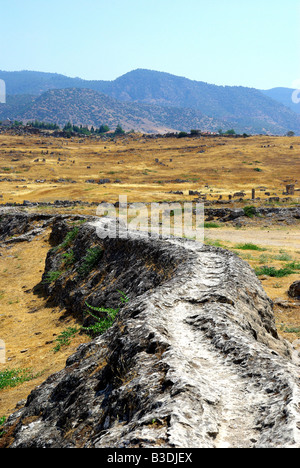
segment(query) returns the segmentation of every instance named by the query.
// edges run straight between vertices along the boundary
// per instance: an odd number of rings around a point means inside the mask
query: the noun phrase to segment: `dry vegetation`
[[[10,248],[1,249],[0,264],[1,281],[0,302],[0,320],[1,338],[6,344],[6,364],[0,364],[0,371],[7,369],[28,369],[33,372],[34,379],[12,389],[0,390],[0,416],[11,414],[17,402],[25,398],[31,390],[41,383],[51,374],[62,369],[68,356],[75,351],[79,344],[89,339],[86,335],[76,336],[68,347],[62,347],[60,351],[56,353],[54,349],[57,344],[56,340],[64,330],[70,327],[77,327],[76,320],[72,317],[66,316],[65,311],[52,305],[41,295],[36,287],[40,282],[44,268],[45,259],[50,246],[48,241],[49,232],[32,241],[14,245]]]
[[[300,186],[297,180],[300,175],[300,137],[287,138],[259,136],[245,139],[205,138],[170,138],[148,139],[136,134],[109,141],[82,139],[60,139],[49,137],[0,135],[0,171],[2,203],[21,203],[25,200],[47,203],[57,200],[79,200],[87,202],[117,202],[120,194],[127,195],[129,202],[140,202],[193,200],[196,196],[188,196],[189,190],[195,190],[207,195],[207,201],[218,200],[220,196],[227,200],[229,195],[242,190],[246,192],[246,198],[250,198],[253,187],[261,199],[257,204],[265,204],[270,196],[281,196],[287,183],[296,183],[296,189]],[[14,368],[31,368],[38,377],[15,388],[0,391],[0,417],[10,415],[18,401],[26,397],[31,390],[48,376],[64,367],[66,359],[86,337],[77,335],[68,347],[64,347],[57,353],[53,352],[56,339],[65,328],[76,326],[75,319],[48,303],[34,288],[40,282],[49,245],[47,232],[30,243],[14,244],[10,249],[1,249],[0,264],[1,281],[0,292],[0,338],[6,342],[7,363],[0,366],[0,370]],[[278,268],[290,261],[300,262],[300,243],[299,226],[264,226],[259,219],[253,221],[248,227],[239,229],[229,226],[205,230],[206,242],[232,249],[254,267],[267,264]],[[275,308],[278,330],[284,337],[292,341],[300,337],[299,307],[293,306],[291,300],[286,307],[279,306]],[[262,277],[264,288],[272,299],[281,298],[288,300],[287,292],[289,285],[299,277],[299,272],[282,278]],[[65,212],[87,214],[96,214],[96,207],[78,206],[59,209]],[[251,242],[265,250],[251,251],[237,249],[237,244]],[[299,191],[286,202],[282,202],[283,206],[292,206],[299,202]],[[58,211],[57,207],[39,207],[31,210]],[[99,179],[110,179],[110,183],[98,184]],[[183,195],[174,195],[171,191],[182,191]],[[236,202],[235,207],[244,206],[245,202]],[[176,179],[190,181],[176,184]],[[94,179],[96,183],[86,183]]]
[[[287,183],[296,181],[300,172],[300,137],[251,137],[246,139],[214,138],[162,138],[154,140],[144,138],[138,135],[132,135],[110,141],[83,139],[65,139],[30,136],[25,137],[0,135],[0,179],[11,179],[11,182],[1,181],[1,192],[3,196],[3,202],[23,202],[24,199],[33,201],[48,202],[60,199],[66,200],[101,201],[116,202],[120,193],[128,195],[128,202],[175,200],[195,198],[187,198],[189,190],[200,190],[212,200],[243,190],[250,196],[252,188],[265,187],[271,195],[281,195]],[[93,179],[110,179],[111,183],[102,185],[85,183]],[[169,191],[183,191],[185,196],[171,195]],[[190,181],[186,183],[175,183],[177,179]],[[258,196],[266,198],[263,191]],[[118,179],[121,183],[114,183]]]

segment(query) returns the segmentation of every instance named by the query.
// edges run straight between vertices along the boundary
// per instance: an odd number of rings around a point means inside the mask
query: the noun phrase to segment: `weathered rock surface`
[[[0,441],[2,448],[123,448],[142,447],[219,448],[223,447],[242,448],[300,447],[300,399],[298,358],[289,344],[278,338],[271,303],[254,273],[246,263],[230,252],[181,239],[159,239],[142,238],[136,233],[130,233],[127,239],[99,239],[95,231],[104,232],[103,224],[94,222],[81,225],[71,248],[75,256],[73,266],[54,283],[45,286],[48,295],[77,313],[81,313],[85,299],[93,305],[114,307],[118,298],[117,289],[125,292],[131,300],[121,309],[114,326],[103,335],[79,347],[76,353],[68,359],[65,369],[49,378],[29,396],[25,406],[10,417],[4,429],[6,434]],[[89,249],[99,245],[104,252],[94,269],[84,278],[75,274]],[[53,226],[53,244],[60,245],[67,230],[61,218]],[[60,248],[49,251],[45,274],[59,266]]]
[[[19,212],[13,213],[6,213],[2,211],[1,213],[0,234],[0,241],[9,242],[13,241],[13,236],[16,236],[14,241],[20,236],[24,236],[18,241],[24,240],[28,240],[31,236],[35,236],[37,234],[36,229],[44,229],[51,223],[54,218],[50,215],[38,214],[28,214]]]
[[[288,293],[290,297],[300,299],[300,280],[296,281],[290,286]]]

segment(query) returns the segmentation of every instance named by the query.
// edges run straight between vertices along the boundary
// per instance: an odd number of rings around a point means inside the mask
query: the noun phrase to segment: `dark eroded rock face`
[[[288,292],[289,296],[293,298],[297,298],[300,299],[300,281],[295,281],[290,287]]]
[[[38,234],[41,230],[45,228],[51,223],[53,218],[49,215],[39,214],[27,214],[19,212],[14,214],[8,213],[0,213],[0,242],[7,243],[26,241],[30,240],[34,236]],[[12,236],[16,236],[15,238]]]
[[[26,406],[11,416],[5,427],[6,435],[2,440],[2,446],[14,448],[48,447],[53,448],[190,447],[214,448],[229,447],[300,447],[298,365],[292,360],[290,344],[278,338],[271,304],[254,273],[248,265],[230,252],[180,239],[159,240],[142,238],[132,232],[127,239],[97,239],[95,223],[82,224],[71,246],[74,256],[69,272],[64,271],[55,284],[45,285],[48,295],[80,314],[85,299],[94,305],[114,306],[117,300],[116,291],[122,289],[130,298],[130,302],[122,308],[113,327],[101,337],[79,347],[76,353],[68,359],[65,369],[49,378],[29,396]],[[103,253],[96,267],[83,278],[75,275],[86,256],[87,249],[101,246]],[[59,248],[48,254],[45,274],[61,265]],[[55,226],[56,242],[61,244],[60,228]]]

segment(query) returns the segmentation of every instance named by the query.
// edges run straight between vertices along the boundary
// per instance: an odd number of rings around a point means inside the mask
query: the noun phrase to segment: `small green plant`
[[[79,229],[78,227],[74,227],[66,236],[63,242],[53,250],[65,249],[69,248],[72,243],[73,243],[77,236],[79,231]]]
[[[72,226],[79,226],[84,224],[88,221],[86,219],[82,219],[71,223]]]
[[[260,255],[259,259],[259,263],[263,265],[265,265],[267,261],[268,262],[270,258],[270,256],[269,255],[263,254],[261,255]]]
[[[58,280],[62,274],[62,272],[60,271],[51,271],[49,272],[48,272],[44,280],[44,284],[50,284]]]
[[[235,249],[242,250],[262,251],[266,251],[267,249],[260,247],[252,243],[246,243],[242,244],[237,244],[235,247]]]
[[[80,277],[84,277],[88,275],[99,262],[103,255],[103,249],[100,247],[93,247],[95,248],[88,249],[86,255],[83,260],[83,262],[77,270]]]
[[[204,225],[203,225],[205,229],[209,229],[218,228],[222,227],[217,223],[213,222],[204,222]]]
[[[74,262],[75,260],[74,251],[71,249],[70,251],[63,253],[62,257],[63,259],[63,266],[66,268],[70,267]]]
[[[56,353],[61,350],[61,347],[64,346],[69,346],[72,338],[80,331],[78,328],[69,327],[59,335],[56,339],[57,344],[53,350]]]
[[[93,319],[94,317],[95,323],[88,327],[82,327],[82,330],[89,332],[93,335],[101,335],[105,333],[113,324],[120,310],[120,307],[115,309],[110,308],[96,307],[90,306],[86,301],[86,305],[88,309],[87,312]],[[126,294],[118,290],[121,296],[120,299],[121,304],[126,304],[129,300]],[[103,317],[100,317],[93,312],[99,313]]]
[[[296,272],[300,270],[300,262],[293,261],[293,262],[287,264],[286,267],[291,269],[295,271],[293,272]]]
[[[274,259],[279,261],[283,261],[287,262],[292,261],[292,257],[288,254],[285,252],[281,252],[283,253],[279,253],[281,254],[279,255],[274,256]]]
[[[1,429],[5,423],[6,421],[6,417],[2,416],[4,417],[0,417],[0,437],[2,437],[5,433],[5,432],[1,430]]]
[[[10,370],[8,369],[1,372],[0,373],[0,390],[2,390],[6,388],[13,388],[19,385],[24,382],[29,381],[35,378],[35,375],[28,369],[12,369]]]
[[[259,276],[265,275],[267,276],[281,278],[290,275],[294,273],[293,269],[287,266],[283,268],[279,269],[277,269],[274,267],[267,266],[263,266],[261,267],[256,267],[255,270],[256,275]]]
[[[127,295],[123,292],[119,290],[116,291],[119,292],[120,296],[120,302],[123,304],[125,304],[129,302],[129,299]]]
[[[245,214],[245,216],[249,217],[250,218],[254,217],[256,214],[256,210],[255,206],[245,206],[243,209],[243,210]]]
[[[119,311],[119,309],[109,309],[92,307],[87,302],[86,305],[88,308],[88,314],[95,319],[96,323],[88,327],[81,327],[85,331],[90,332],[94,335],[101,335],[104,333],[112,326]],[[97,313],[105,314],[105,317],[101,318],[94,314],[92,311],[99,312]]]
[[[284,329],[284,332],[287,333],[291,333],[300,334],[300,327],[290,327],[292,328],[288,328]]]
[[[254,171],[258,172],[262,172],[262,169],[260,168],[254,168]]]
[[[217,240],[205,239],[205,243],[208,245],[210,245],[216,247],[221,247],[222,249],[223,245],[221,242],[222,241]]]

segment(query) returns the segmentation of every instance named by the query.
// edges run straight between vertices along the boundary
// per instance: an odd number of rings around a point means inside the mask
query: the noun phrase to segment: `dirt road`
[[[211,229],[205,230],[205,235],[208,240],[217,240],[235,243],[251,243],[266,246],[280,247],[286,250],[295,250],[300,249],[300,230],[295,228],[271,229],[251,229],[247,230],[237,229]]]

